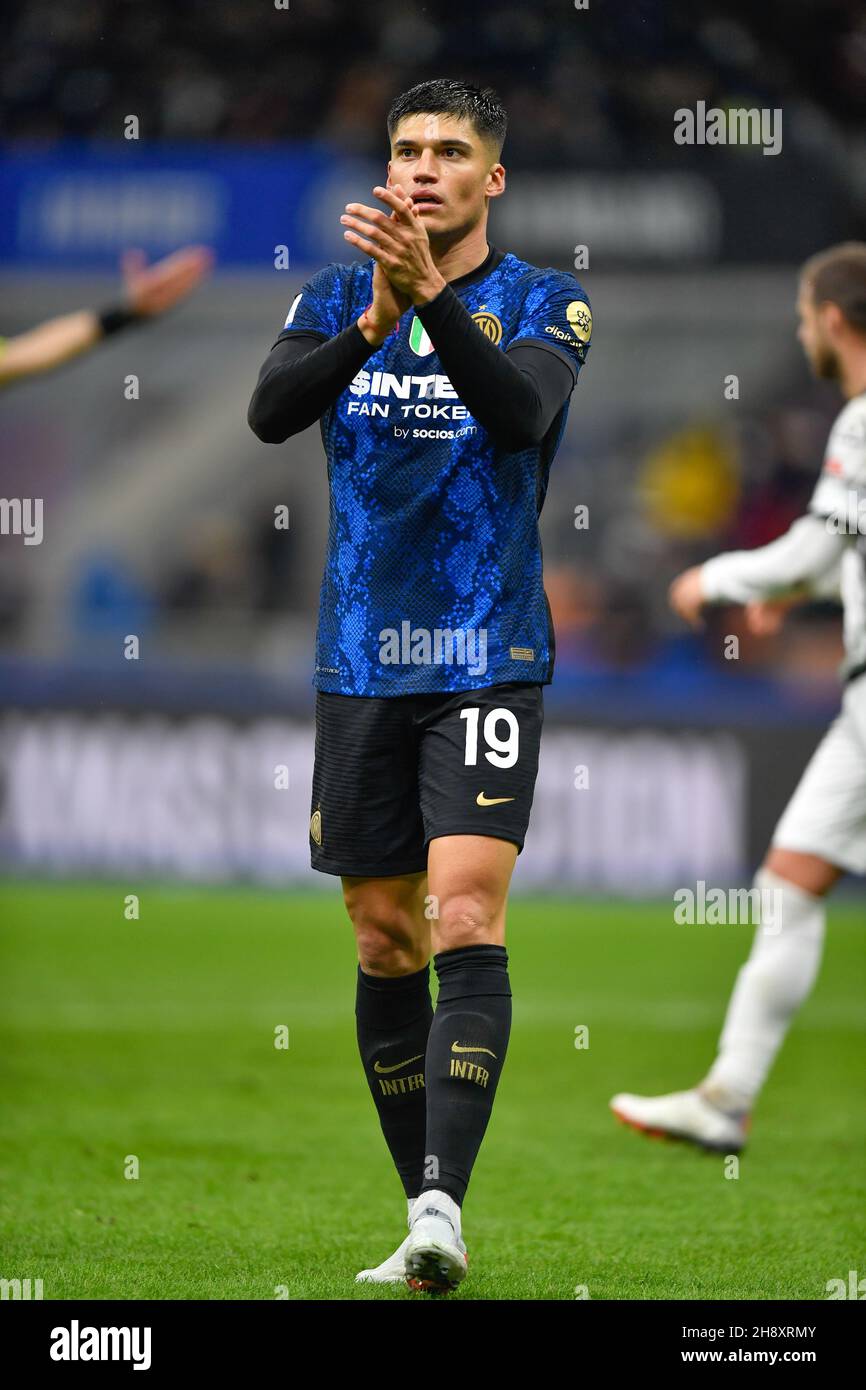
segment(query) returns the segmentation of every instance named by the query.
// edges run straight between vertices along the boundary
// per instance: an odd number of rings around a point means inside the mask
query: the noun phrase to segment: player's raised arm
[[[369,341],[356,322],[333,337],[326,339],[315,333],[297,333],[277,340],[262,366],[248,409],[248,424],[263,443],[279,444],[317,421],[346,388],[377,347],[377,343]],[[374,338],[379,329],[373,323],[367,330]]]
[[[373,299],[358,319],[340,332],[333,333],[334,276],[329,267],[307,283],[294,301],[282,333],[263,364],[248,410],[248,425],[263,443],[280,443],[314,423],[335,402],[361,368],[395,328],[402,313],[409,307],[409,299],[394,287],[377,264],[372,279]]]
[[[575,386],[577,374],[563,358],[540,345],[517,343],[503,353],[482,330],[450,286],[446,286],[437,297],[426,305],[416,306],[416,311],[460,400],[500,447],[512,453],[541,443]]]
[[[539,445],[573,389],[579,368],[562,352],[552,351],[550,341],[528,341],[513,345],[505,353],[485,334],[434,264],[426,227],[416,211],[407,206],[401,186],[373,188],[374,195],[393,211],[391,216],[364,204],[349,204],[343,218],[346,239],[374,258],[395,288],[407,297],[434,346],[440,362],[463,405],[501,447],[510,452]],[[573,280],[574,289],[564,296],[576,303],[581,289]]]
[[[392,330],[399,318],[391,290],[382,274],[377,290],[374,277],[373,301],[355,322],[333,336],[325,336],[319,327],[301,328],[285,338],[279,337],[263,362],[246,417],[251,431],[264,443],[282,443],[317,421],[342,393]],[[308,285],[296,299],[311,298]]]
[[[107,336],[161,314],[187,296],[202,280],[210,268],[213,256],[206,247],[191,247],[182,250],[147,268],[141,252],[127,252],[123,260],[125,298],[121,304],[99,311],[81,310],[49,320],[6,341],[0,350],[0,384],[50,370],[93,348]]]

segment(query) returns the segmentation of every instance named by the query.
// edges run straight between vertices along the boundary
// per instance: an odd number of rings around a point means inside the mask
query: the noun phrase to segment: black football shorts
[[[353,696],[317,691],[315,756],[310,821],[311,864],[316,870],[337,875],[381,877],[425,871],[429,840],[445,835],[472,834],[501,838],[523,847],[536,781],[543,714],[542,685],[516,682],[451,693],[414,695],[389,698]]]

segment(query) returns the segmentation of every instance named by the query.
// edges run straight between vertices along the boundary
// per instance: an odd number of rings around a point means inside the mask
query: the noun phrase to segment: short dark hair
[[[451,115],[471,122],[477,134],[495,148],[497,160],[501,154],[507,127],[507,115],[494,90],[489,87],[483,89],[473,84],[451,79],[442,78],[419,83],[393,100],[387,118],[388,139],[392,139],[400,121],[406,116],[422,113]]]
[[[866,334],[866,243],[851,241],[834,246],[809,258],[802,267],[801,279],[809,286],[815,305],[828,301],[838,305],[850,325],[859,333]]]

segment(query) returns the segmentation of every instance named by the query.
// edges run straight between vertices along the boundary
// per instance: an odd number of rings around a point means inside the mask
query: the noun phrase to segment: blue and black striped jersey
[[[329,537],[320,600],[314,685],[321,690],[351,695],[388,696],[455,691],[514,681],[549,683],[552,676],[555,643],[543,583],[538,518],[546,495],[549,470],[566,425],[568,398],[540,444],[508,453],[462,405],[416,312],[410,309],[320,420],[330,487]],[[481,331],[504,351],[519,343],[549,348],[569,365],[575,383],[588,351],[592,324],[588,295],[571,273],[537,267],[492,246],[483,265],[450,283]],[[373,260],[353,265],[330,263],[309,279],[293,299],[281,338],[300,334],[328,340],[355,323],[372,299]]]

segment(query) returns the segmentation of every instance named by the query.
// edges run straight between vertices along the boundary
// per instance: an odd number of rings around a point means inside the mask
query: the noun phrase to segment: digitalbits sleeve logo
[[[588,342],[592,332],[592,318],[589,306],[585,301],[573,301],[567,307],[566,314],[568,322],[575,337],[582,343]]]

